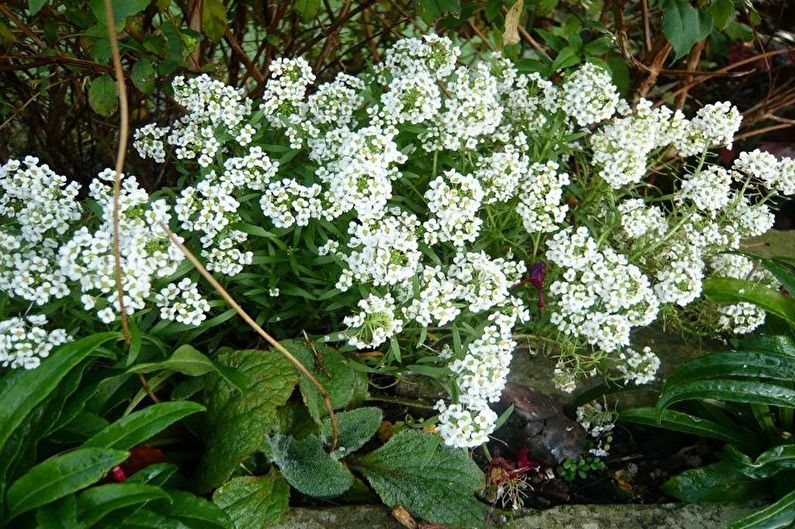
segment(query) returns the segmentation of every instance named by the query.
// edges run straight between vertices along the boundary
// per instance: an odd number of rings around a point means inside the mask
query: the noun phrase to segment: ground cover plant
[[[135,129],[131,143],[139,155],[176,173],[175,186],[146,190],[134,175],[107,168],[83,188],[34,157],[10,160],[0,167],[0,316],[0,392],[3,518],[8,526],[133,526],[243,527],[284,519],[291,493],[300,498],[375,499],[434,523],[477,527],[487,517],[483,474],[471,458],[507,418],[492,409],[502,394],[518,341],[558,359],[551,376],[562,391],[572,392],[583,379],[598,377],[635,386],[653,381],[660,363],[653,350],[634,344],[635,332],[657,321],[688,335],[749,334],[765,322],[765,309],[745,299],[702,296],[704,282],[746,280],[750,289],[776,289],[787,280],[737,252],[742,240],[769,230],[778,201],[795,192],[795,161],[754,149],[722,162],[716,150],[730,147],[742,117],[729,102],[708,103],[689,115],[643,99],[632,104],[621,97],[608,69],[591,61],[555,77],[524,71],[499,53],[462,54],[460,42],[431,32],[399,40],[369,69],[320,83],[304,57],[275,58],[269,65],[269,81],[258,99],[207,75],[176,76],[170,85],[180,116]],[[407,375],[427,377],[442,394],[425,418],[402,417],[386,432],[378,403],[386,388]],[[600,408],[589,408],[578,417],[594,437],[594,458],[609,450]]]

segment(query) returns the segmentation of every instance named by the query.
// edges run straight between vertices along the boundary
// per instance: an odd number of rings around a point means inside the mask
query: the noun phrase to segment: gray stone
[[[495,528],[502,527],[508,529],[723,529],[729,522],[751,512],[748,508],[731,505],[690,504],[639,505],[635,504],[618,505],[566,505],[522,515],[505,524],[487,526]],[[345,506],[329,508],[292,508],[288,521],[273,529],[406,529],[393,519],[387,508],[378,506]]]
[[[380,506],[369,505],[367,506],[348,506],[328,508],[294,508],[290,510],[289,516],[286,522],[271,529],[405,529],[391,515],[387,508]]]
[[[748,509],[736,506],[701,504],[631,505],[572,505],[560,506],[515,520],[508,526],[514,529],[722,529],[731,521],[749,512]]]

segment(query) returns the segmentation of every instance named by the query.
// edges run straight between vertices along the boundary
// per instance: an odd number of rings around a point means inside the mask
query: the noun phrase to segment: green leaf
[[[108,117],[114,113],[118,106],[118,95],[116,82],[108,75],[102,75],[92,81],[89,87],[88,100],[92,109],[101,116]]]
[[[178,467],[172,463],[156,463],[147,466],[139,470],[130,476],[125,482],[128,483],[139,483],[159,486],[162,487],[166,486],[178,472]]]
[[[279,468],[285,479],[298,491],[309,496],[323,498],[328,498],[341,495],[353,485],[354,477],[345,465],[332,457],[324,451],[322,440],[315,435],[311,434],[300,440],[287,435],[277,434],[265,438],[264,448],[268,456]]]
[[[90,355],[100,346],[118,337],[118,333],[110,332],[91,335],[59,347],[34,370],[18,370],[0,380],[0,449],[4,446],[10,437],[33,409],[50,395],[73,368]]]
[[[728,525],[726,529],[774,529],[788,527],[795,521],[795,490],[794,490],[767,507],[740,519]]]
[[[218,358],[219,365],[239,369],[246,382],[245,390],[241,393],[217,374],[211,376],[206,393],[208,397],[204,436],[206,451],[197,468],[196,487],[201,493],[219,486],[226,481],[240,463],[258,449],[264,436],[278,425],[277,408],[284,405],[292,393],[298,377],[292,364],[276,351],[243,350],[222,352]]]
[[[738,430],[729,428],[709,420],[673,410],[664,410],[659,417],[656,408],[636,408],[619,411],[618,419],[621,421],[682,432],[720,440],[745,447],[754,447],[753,441],[748,439]]]
[[[171,357],[165,361],[139,364],[130,368],[127,372],[138,373],[148,373],[161,370],[168,370],[178,372],[190,376],[202,376],[209,373],[216,373],[227,382],[235,386],[238,390],[243,391],[246,385],[246,381],[242,375],[234,369],[217,365],[205,355],[189,345],[183,345],[175,350]]]
[[[710,15],[715,26],[721,30],[725,30],[731,21],[732,22],[736,16],[736,11],[733,0],[713,0],[707,10]]]
[[[222,0],[203,0],[202,9],[202,32],[213,42],[218,42],[224,35],[227,29],[226,8]]]
[[[136,15],[144,10],[151,2],[151,0],[112,0],[112,7],[115,23],[118,27],[127,17]],[[104,25],[106,20],[104,0],[90,0],[89,5],[92,12],[99,23]]]
[[[791,325],[795,326],[795,300],[785,296],[777,291],[747,280],[724,278],[711,278],[704,281],[703,290],[706,298],[717,303],[733,303],[746,302],[751,303],[783,319]]]
[[[267,476],[249,476],[233,478],[213,493],[213,502],[228,514],[232,520],[236,529],[259,529],[283,522],[286,518],[289,507],[289,486],[273,466]]]
[[[584,48],[585,53],[589,55],[596,56],[600,56],[612,51],[614,47],[612,42],[609,37],[604,36],[596,39],[586,44]]]
[[[29,12],[29,16],[33,16],[37,14],[50,0],[29,0],[28,2]]]
[[[339,431],[337,449],[331,454],[337,458],[343,458],[361,448],[377,431],[382,421],[382,411],[375,407],[364,407],[336,414]],[[323,422],[322,431],[322,436],[327,445],[332,439],[332,431],[330,418],[326,418]]]
[[[172,424],[189,415],[206,410],[203,406],[195,402],[185,401],[156,403],[141,410],[130,414],[112,423],[86,441],[83,446],[113,448],[126,450],[138,445],[149,439]]]
[[[710,380],[689,382],[666,387],[661,395],[657,405],[658,413],[675,403],[690,400],[710,399],[751,404],[765,404],[791,408],[795,408],[795,390],[786,387],[754,381],[748,381],[725,379]]]
[[[663,33],[672,46],[676,54],[675,61],[687,54],[694,45],[708,36],[712,29],[712,18],[690,5],[689,0],[666,0],[663,5],[662,29]]]
[[[702,380],[712,377],[724,377],[733,376],[747,378],[779,380],[795,380],[795,358],[784,355],[759,352],[737,351],[708,354],[691,360],[673,372],[666,380],[666,385],[672,385],[695,380]]]
[[[401,505],[414,515],[434,523],[457,526],[481,526],[488,508],[473,496],[484,487],[484,476],[465,450],[453,449],[443,446],[439,436],[412,430],[405,430],[392,437],[385,445],[371,453],[352,460],[351,467],[364,475],[386,505],[391,507]]]
[[[308,22],[315,18],[321,5],[321,0],[296,0],[294,4],[294,8],[301,16],[304,22]]]
[[[560,50],[553,63],[552,70],[555,71],[567,68],[576,65],[580,63],[580,59],[578,50],[570,46],[567,46]]]
[[[78,510],[81,514],[80,521],[87,528],[94,525],[113,511],[155,500],[163,500],[170,503],[170,496],[159,487],[150,485],[131,483],[110,483],[91,488],[80,494],[78,498]]]
[[[766,451],[753,460],[738,450],[730,446],[726,447],[724,456],[724,460],[731,465],[737,470],[747,476],[754,479],[765,479],[773,476],[783,471],[795,470],[795,445],[788,444],[778,446]]]
[[[148,59],[143,57],[136,61],[132,68],[131,75],[131,79],[134,85],[142,92],[147,95],[153,93],[157,76],[157,72]]]
[[[58,499],[93,484],[112,468],[126,460],[129,454],[125,451],[96,448],[82,448],[69,452],[63,453],[44,461],[34,467],[10,486],[6,495],[9,519]]]
[[[211,501],[184,491],[170,491],[171,505],[162,512],[169,517],[183,523],[182,527],[186,526],[192,529],[231,529],[233,525],[229,515]]]
[[[766,483],[755,480],[744,475],[725,462],[719,462],[708,466],[689,470],[669,480],[661,487],[664,492],[682,501],[691,502],[714,502],[718,503],[733,502],[742,502],[765,497],[769,494],[770,490]]]
[[[355,385],[355,373],[347,360],[335,349],[321,343],[314,343],[310,346],[305,340],[289,340],[282,343],[284,347],[299,359],[325,388],[329,395],[333,408],[338,409],[346,406],[353,400]],[[300,389],[305,403],[315,421],[319,423],[327,414],[319,390],[303,375],[300,379]]]
[[[461,10],[460,0],[418,0],[419,15],[426,23],[431,24],[440,18],[449,14],[457,17]]]
[[[761,335],[752,336],[742,341],[740,345],[742,349],[747,350],[759,351],[785,355],[795,359],[795,339],[791,336],[784,335],[760,334]]]

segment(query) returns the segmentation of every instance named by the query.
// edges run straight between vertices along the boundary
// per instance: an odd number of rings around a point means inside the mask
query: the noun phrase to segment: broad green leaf
[[[355,373],[347,360],[337,350],[319,342],[310,345],[304,340],[289,340],[282,343],[286,348],[301,361],[325,388],[329,395],[333,408],[338,409],[346,406],[353,400],[355,385]],[[319,423],[327,414],[321,397],[316,387],[305,377],[300,376],[300,388],[304,401],[313,417]]]
[[[740,343],[740,349],[765,352],[787,355],[795,360],[795,338],[785,335],[777,335],[761,334],[747,338]]]
[[[126,450],[138,445],[154,436],[172,424],[189,415],[206,410],[203,406],[195,402],[185,401],[156,403],[141,410],[127,415],[112,423],[85,442],[83,446],[113,448]]]
[[[298,491],[309,496],[323,498],[328,498],[341,495],[351,487],[354,481],[354,477],[346,466],[325,452],[322,440],[313,433],[299,440],[287,435],[277,434],[265,438],[264,448],[268,456],[279,468],[285,479]]]
[[[240,351],[227,351],[220,354],[217,360],[218,364],[239,370],[246,381],[246,388],[242,393],[218,375],[211,375],[206,393],[208,397],[204,436],[206,451],[198,466],[195,478],[197,490],[204,492],[223,484],[242,461],[258,449],[264,436],[278,426],[277,409],[286,403],[298,381],[298,376],[292,364],[276,351],[244,350]]]
[[[203,0],[202,9],[202,31],[212,42],[218,42],[224,35],[227,28],[226,9],[223,0]]]
[[[730,446],[726,446],[724,460],[731,465],[737,470],[747,476],[754,479],[765,479],[773,476],[783,471],[795,470],[795,445],[789,444],[778,446],[766,451],[753,460],[738,450]]]
[[[481,526],[488,508],[473,496],[484,487],[484,476],[466,451],[445,447],[437,435],[406,429],[393,437],[382,447],[367,455],[354,458],[350,464],[353,469],[364,475],[386,505],[392,507],[400,505],[416,516],[434,523],[457,526]]]
[[[722,379],[687,382],[665,388],[657,404],[658,413],[675,403],[689,400],[712,399],[725,401],[752,404],[764,404],[791,408],[795,408],[795,390],[787,387],[753,381]]]
[[[675,52],[675,61],[687,54],[694,45],[708,36],[712,29],[712,17],[690,5],[689,0],[666,0],[663,4],[662,31],[666,38],[671,44]]]
[[[682,501],[691,502],[721,503],[730,502],[743,502],[768,496],[770,492],[768,484],[748,477],[737,471],[730,465],[724,462],[719,462],[711,465],[686,471],[669,480],[661,487],[664,492]]]
[[[113,467],[123,462],[130,455],[126,451],[97,448],[82,448],[69,452],[63,453],[44,461],[34,467],[10,486],[6,495],[9,519],[75,492],[96,482]]]
[[[726,529],[773,529],[790,527],[795,519],[795,490],[794,490],[767,507],[735,521],[728,525]]]
[[[144,10],[151,2],[151,0],[112,0],[112,8],[115,22],[117,26],[121,25],[125,18],[136,15]],[[106,20],[104,0],[90,0],[89,5],[92,12],[99,23],[104,25]],[[117,27],[117,31],[122,28]]]
[[[161,370],[168,370],[178,372],[190,376],[200,376],[214,372],[241,391],[245,389],[246,382],[243,376],[234,369],[218,365],[206,356],[190,345],[183,345],[175,350],[171,357],[165,361],[139,364],[132,367],[127,371],[134,373],[148,373]]]
[[[419,15],[426,23],[431,24],[440,18],[449,14],[457,16],[461,9],[460,0],[418,0]]]
[[[118,106],[118,95],[116,82],[108,75],[102,75],[92,81],[89,87],[88,100],[92,109],[101,116],[108,117],[114,113]]]
[[[687,433],[720,440],[740,446],[747,447],[755,446],[752,440],[748,440],[741,431],[731,429],[709,420],[677,411],[665,409],[659,417],[656,408],[636,408],[619,411],[618,420],[648,426]]]
[[[780,354],[743,351],[733,351],[708,354],[691,360],[673,372],[666,380],[666,385],[669,386],[695,380],[702,380],[712,377],[728,377],[733,376],[747,378],[779,380],[795,380],[795,358]]]
[[[714,24],[718,29],[723,30],[733,21],[736,16],[736,10],[734,4],[734,0],[712,0],[707,10],[712,18]]]
[[[150,485],[131,483],[110,483],[91,488],[81,493],[78,498],[79,521],[86,527],[91,527],[113,511],[155,500],[171,501],[169,495],[159,487]]]
[[[273,466],[266,476],[253,476],[237,477],[230,480],[213,493],[213,502],[228,514],[232,520],[236,529],[259,529],[283,522],[286,517],[289,506],[289,486]]]
[[[4,446],[9,438],[30,412],[56,389],[61,381],[71,370],[103,344],[118,337],[117,332],[95,334],[59,347],[34,370],[19,370],[7,376],[0,381],[0,449]]]
[[[375,407],[364,407],[336,414],[337,421],[339,430],[337,448],[332,454],[336,458],[343,458],[361,448],[377,432],[382,420],[382,413],[380,409]],[[327,444],[331,444],[332,436],[331,419],[327,418],[323,420],[322,431],[322,437]]]
[[[711,278],[704,281],[703,290],[706,298],[717,303],[733,303],[746,302],[751,303],[785,320],[791,325],[795,326],[795,300],[785,296],[777,291],[747,280],[724,278]]]
[[[294,3],[295,10],[300,14],[302,19],[306,22],[308,22],[315,18],[321,6],[321,0],[296,0]]]
[[[143,57],[137,60],[133,66],[131,72],[131,79],[133,83],[139,90],[145,94],[150,94],[154,91],[157,73],[150,61],[147,58]]]
[[[229,515],[209,500],[184,491],[170,491],[171,503],[167,508],[161,511],[170,518],[178,521],[192,529],[230,529],[234,527]]]
[[[50,0],[28,0],[29,15],[32,16],[36,15]]]

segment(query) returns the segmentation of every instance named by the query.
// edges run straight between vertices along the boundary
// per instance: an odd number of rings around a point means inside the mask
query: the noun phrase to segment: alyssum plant
[[[267,90],[258,103],[206,76],[173,80],[174,97],[185,111],[174,123],[147,126],[134,133],[139,155],[177,167],[181,186],[148,194],[131,175],[124,175],[120,210],[123,301],[141,341],[175,345],[189,340],[213,353],[235,330],[222,311],[160,227],[166,222],[263,324],[277,325],[282,336],[310,336],[319,341],[342,341],[342,351],[378,351],[361,357],[362,370],[397,375],[404,369],[434,377],[449,392],[449,402],[438,402],[438,433],[453,447],[474,447],[486,442],[498,419],[489,406],[502,392],[518,334],[531,336],[531,343],[547,345],[560,358],[553,377],[562,388],[572,391],[578,378],[600,372],[640,384],[653,378],[659,362],[651,350],[632,350],[632,331],[663,316],[681,325],[745,333],[762,323],[765,312],[745,302],[720,307],[699,299],[705,276],[745,278],[772,286],[776,280],[740,256],[725,254],[771,227],[774,197],[795,193],[795,161],[757,151],[740,154],[729,168],[712,162],[711,148],[730,146],[741,117],[727,102],[707,105],[690,118],[642,99],[634,108],[621,100],[605,69],[589,62],[555,84],[535,73],[520,73],[509,61],[494,54],[464,65],[450,39],[432,35],[402,40],[387,52],[384,62],[358,78],[343,74],[318,87],[308,63],[301,58],[273,60]],[[5,368],[35,368],[61,344],[116,321],[119,309],[112,256],[112,170],[103,171],[89,187],[87,200],[77,201],[78,188],[31,157],[7,162],[0,170],[0,288],[4,321],[0,325],[0,361]]]

